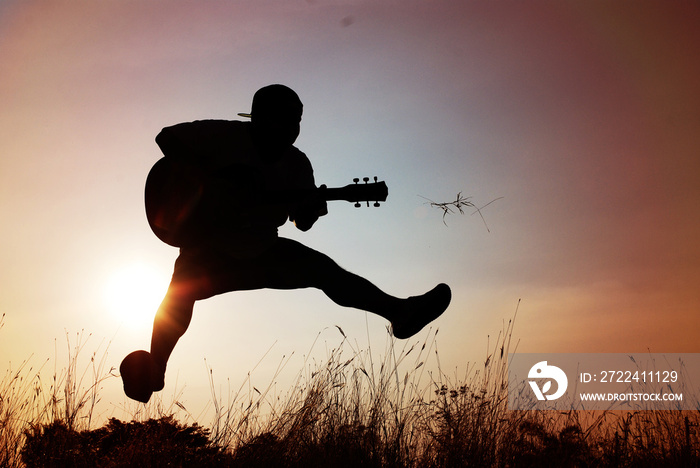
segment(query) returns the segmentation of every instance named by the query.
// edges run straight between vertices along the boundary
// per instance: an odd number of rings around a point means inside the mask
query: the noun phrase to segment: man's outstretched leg
[[[415,335],[428,324],[440,316],[447,308],[451,300],[451,291],[448,285],[442,283],[423,295],[400,299],[386,294],[366,279],[344,270],[336,265],[329,273],[327,281],[323,281],[320,288],[329,298],[339,305],[356,308],[374,313],[385,318],[390,321],[393,335],[399,339],[406,339]]]
[[[440,284],[425,294],[404,299],[398,298],[386,293],[366,279],[342,268],[328,256],[292,240],[280,238],[277,245],[275,258],[283,260],[277,268],[272,269],[280,274],[274,276],[276,284],[269,287],[288,289],[313,286],[321,290],[338,305],[360,309],[379,315],[390,321],[393,335],[400,339],[410,338],[443,313],[451,302],[451,289],[445,284]]]

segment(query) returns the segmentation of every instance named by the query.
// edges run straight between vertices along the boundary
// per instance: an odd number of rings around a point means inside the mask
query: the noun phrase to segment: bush
[[[139,466],[145,468],[154,467],[205,467],[228,466],[225,462],[231,458],[220,448],[210,442],[208,430],[196,424],[185,426],[169,416],[142,422],[123,422],[113,418],[103,427],[95,430],[77,431],[70,429],[60,420],[45,426],[32,427],[26,434],[26,441],[21,453],[22,461],[28,466],[42,466],[79,468]]]

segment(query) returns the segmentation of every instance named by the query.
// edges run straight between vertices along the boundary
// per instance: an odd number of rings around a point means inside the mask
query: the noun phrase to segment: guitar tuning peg
[[[353,182],[357,184],[359,182],[359,178],[353,178]]]
[[[353,205],[357,208],[358,208],[362,205],[358,202],[357,202]]]
[[[377,176],[374,176],[374,181],[376,184],[378,180]]]
[[[366,184],[369,180],[369,177],[364,177],[363,180]]]
[[[378,202],[376,202],[372,205],[375,207],[379,207],[380,205],[380,203]]]

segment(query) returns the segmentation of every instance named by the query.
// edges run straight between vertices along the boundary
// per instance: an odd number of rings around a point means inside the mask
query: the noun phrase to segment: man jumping
[[[209,181],[195,190],[196,198],[189,208],[189,224],[196,223],[198,232],[182,242],[170,285],[155,317],[150,352],[137,351],[126,357],[120,367],[126,396],[147,403],[152,393],[163,389],[167,362],[178,340],[188,328],[196,301],[232,291],[264,289],[296,289],[313,287],[321,290],[336,304],[371,312],[387,319],[396,338],[405,339],[414,335],[444,312],[451,301],[451,289],[443,283],[423,295],[402,299],[387,294],[367,280],[340,267],[331,258],[296,241],[278,236],[278,228],[289,219],[302,231],[307,231],[327,211],[325,201],[314,198],[286,201],[245,209],[232,200],[241,197],[242,174],[254,174],[257,190],[316,189],[312,167],[306,155],[293,145],[299,135],[303,106],[297,94],[286,86],[275,84],[261,88],[255,93],[250,114],[238,114],[251,121],[204,120],[165,127],[155,139],[167,160],[192,179]]]

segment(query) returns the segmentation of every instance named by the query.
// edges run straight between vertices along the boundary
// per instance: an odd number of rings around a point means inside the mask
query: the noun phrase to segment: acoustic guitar
[[[387,200],[388,191],[387,185],[375,177],[372,183],[368,177],[363,178],[363,185],[358,178],[353,179],[354,183],[338,188],[319,187],[314,189],[272,190],[263,191],[258,189],[261,184],[255,183],[260,178],[252,168],[243,166],[233,166],[214,175],[206,175],[191,166],[164,157],[154,164],[147,177],[145,189],[145,201],[146,215],[150,228],[160,240],[172,246],[181,247],[195,244],[217,228],[218,222],[213,214],[212,205],[221,206],[222,193],[230,207],[227,211],[233,219],[237,213],[270,205],[315,201],[344,201],[355,203],[355,207],[376,205]],[[216,197],[216,203],[210,203]]]

